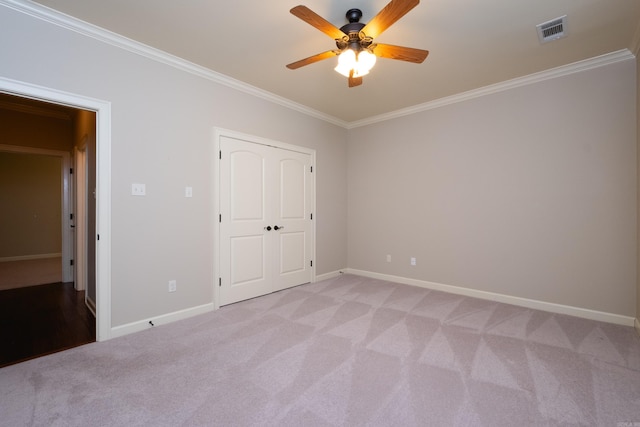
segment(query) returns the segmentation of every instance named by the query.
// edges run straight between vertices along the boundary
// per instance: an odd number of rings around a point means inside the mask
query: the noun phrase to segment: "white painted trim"
[[[217,127],[213,127],[212,134],[214,148],[212,162],[212,179],[211,183],[212,189],[213,213],[215,224],[213,228],[212,243],[214,251],[213,270],[213,286],[214,304],[216,311],[220,306],[220,288],[219,284],[220,274],[220,223],[217,219],[220,212],[220,191],[219,187],[220,183],[219,154],[221,149],[220,144],[221,137],[225,137],[237,139],[287,150],[305,154],[311,156],[311,165],[313,169],[312,178],[312,210],[314,217],[311,228],[312,243],[310,257],[314,262],[311,268],[311,282],[317,281],[316,272],[317,263],[316,260],[316,225],[317,221],[316,200],[316,150],[309,148],[286,143]]]
[[[0,0],[0,4],[22,13],[92,38],[99,41],[164,64],[270,102],[347,129],[352,129],[468,100],[514,88],[606,65],[631,58],[640,48],[640,24],[637,30],[631,49],[625,49],[582,61],[521,77],[410,107],[352,122],[348,122],[227,76],[131,39],[36,3],[23,0]]]
[[[305,154],[314,156],[313,160],[315,160],[315,150],[310,148],[286,143],[266,138],[239,132],[227,129],[216,127],[214,130],[214,137],[217,144],[216,148],[219,148],[219,141],[221,136],[237,139],[287,150]],[[215,156],[219,153],[216,151]],[[315,167],[315,161],[313,166]]]
[[[86,290],[88,265],[87,232],[88,213],[87,204],[88,195],[87,158],[86,148],[88,137],[86,133],[81,140],[81,148],[74,146],[74,166],[73,183],[72,187],[75,193],[73,198],[75,230],[75,239],[74,286],[77,291],[82,291]],[[85,300],[89,297],[88,293],[85,293]]]
[[[62,257],[62,253],[51,253],[47,254],[41,254],[29,255],[17,256],[1,257],[0,262],[22,261],[26,260],[45,259],[52,258]]]
[[[325,121],[343,127],[347,126],[347,122],[272,93],[248,84],[149,46],[81,20],[33,2],[26,2],[22,0],[0,0],[0,4],[22,13],[64,28],[113,46],[164,64],[228,87]]]
[[[110,338],[111,330],[111,106],[110,102],[100,100],[6,78],[0,76],[0,92],[62,105],[89,110],[96,112],[96,135],[97,157],[96,171],[97,185],[96,191],[97,201],[97,217],[96,232],[100,237],[96,247],[96,304],[97,308],[96,325],[96,336],[98,341],[103,341]]]
[[[637,26],[631,43],[629,49],[633,54],[637,57],[640,52],[640,21]]]
[[[72,121],[72,117],[70,112],[60,111],[54,110],[50,108],[45,108],[33,105],[23,105],[19,103],[11,101],[0,100],[0,107],[23,113],[28,114],[44,117],[54,118],[59,120]]]
[[[95,301],[94,301],[86,296],[85,297],[85,303],[86,307],[90,310],[94,317],[95,319],[96,317],[96,308]]]
[[[119,326],[111,328],[111,338],[114,338],[149,329],[153,327],[170,323],[210,312],[214,310],[213,302],[206,304],[162,315],[157,317],[153,317]],[[149,323],[149,322],[153,322],[153,326]]]
[[[635,318],[626,316],[577,307],[547,302],[490,292],[455,286],[420,280],[348,268],[345,272],[351,274],[404,284],[476,298],[509,304],[533,309],[562,314],[594,320],[628,326],[633,326]]]
[[[28,154],[35,154],[42,155],[63,157],[64,155],[68,155],[66,151],[46,149],[31,147],[19,146],[7,144],[0,144],[0,151],[7,152],[19,153]]]
[[[544,71],[494,84],[447,97],[438,99],[425,103],[383,114],[352,122],[347,125],[348,129],[360,127],[441,107],[520,87],[592,69],[627,60],[634,59],[633,55],[627,48],[618,51]]]
[[[63,255],[62,260],[62,278],[63,282],[72,282],[74,279],[74,270],[71,261],[73,259],[74,245],[73,239],[74,233],[71,227],[71,212],[73,211],[72,202],[72,185],[70,173],[71,163],[70,153],[64,153],[62,160],[62,173],[61,180],[63,197],[62,202],[63,207],[62,210],[62,251]]]
[[[320,281],[332,279],[338,277],[343,274],[343,271],[339,270],[338,271],[334,271],[332,272],[326,273],[316,276],[314,282],[318,282]]]
[[[220,163],[219,154],[221,150],[220,145],[220,138],[224,130],[217,128],[212,128],[212,140],[214,148],[211,161],[211,171],[212,207],[212,211],[214,223],[212,230],[211,238],[213,249],[212,271],[213,299],[214,310],[220,309],[220,263],[219,259],[220,255],[220,222],[216,219],[220,214],[219,186],[220,178]]]

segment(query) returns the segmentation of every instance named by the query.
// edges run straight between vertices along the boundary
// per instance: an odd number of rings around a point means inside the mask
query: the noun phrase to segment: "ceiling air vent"
[[[540,43],[544,43],[558,39],[566,36],[567,24],[567,16],[565,15],[558,18],[539,24],[536,26]]]

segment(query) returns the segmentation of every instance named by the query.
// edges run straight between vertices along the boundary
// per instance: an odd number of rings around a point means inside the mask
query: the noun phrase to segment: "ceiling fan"
[[[367,74],[376,61],[376,57],[386,58],[416,63],[422,63],[427,56],[429,52],[424,50],[378,43],[374,43],[374,39],[412,9],[419,4],[419,0],[392,0],[366,25],[359,22],[362,12],[358,9],[349,9],[346,14],[349,23],[339,29],[305,6],[301,5],[295,7],[290,10],[292,14],[326,34],[335,40],[337,49],[314,55],[287,65],[288,69],[295,69],[338,55],[338,66],[334,69],[347,77],[349,87],[357,86],[362,84],[362,76]]]

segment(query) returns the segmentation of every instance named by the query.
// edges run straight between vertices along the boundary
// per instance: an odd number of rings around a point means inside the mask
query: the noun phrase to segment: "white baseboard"
[[[153,317],[142,320],[111,328],[111,333],[110,338],[115,338],[148,329],[152,327],[170,323],[173,322],[209,312],[214,310],[214,304],[212,303],[202,305],[170,313],[156,317]],[[149,323],[152,322],[153,326]]]
[[[319,281],[331,279],[339,276],[343,274],[344,270],[337,270],[339,271],[328,272],[330,273],[325,273],[321,275],[317,275],[315,278],[315,282],[319,282]]]
[[[634,322],[634,326],[636,331],[639,337],[640,335],[640,320],[637,318],[635,318]]]
[[[94,302],[91,298],[87,297],[85,300],[85,304],[87,307],[92,313],[94,317],[98,317],[96,315],[96,307],[95,300]]]
[[[54,258],[61,257],[63,253],[50,253],[48,254],[25,255],[21,256],[0,257],[0,262],[18,261],[29,260],[39,259]]]
[[[594,320],[628,326],[634,326],[634,319],[637,330],[638,328],[638,320],[632,317],[582,308],[518,297],[461,287],[390,275],[354,269],[345,269],[345,273],[410,285],[456,294],[514,305],[534,309],[584,318]]]

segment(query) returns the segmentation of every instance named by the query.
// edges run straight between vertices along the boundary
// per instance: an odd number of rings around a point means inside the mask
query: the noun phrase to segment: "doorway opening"
[[[38,113],[54,115],[69,114],[73,115],[73,145],[60,149],[16,142],[20,138],[3,138],[3,143],[10,141],[7,145],[24,147],[32,151],[49,150],[45,153],[30,153],[50,156],[52,151],[65,151],[68,161],[63,157],[63,174],[69,174],[62,178],[62,203],[69,211],[61,210],[61,255],[69,257],[69,264],[62,262],[63,284],[71,284],[71,294],[68,289],[63,289],[69,296],[81,292],[86,296],[80,301],[74,301],[75,305],[89,306],[95,317],[95,324],[92,328],[96,339],[102,341],[111,338],[110,264],[110,204],[110,168],[110,103],[0,77],[0,107],[7,107],[6,103],[19,104],[20,114],[34,115]],[[33,133],[43,129],[37,125],[29,131]]]

